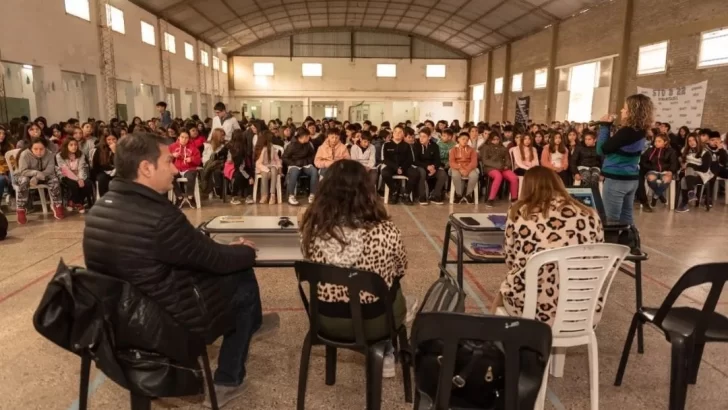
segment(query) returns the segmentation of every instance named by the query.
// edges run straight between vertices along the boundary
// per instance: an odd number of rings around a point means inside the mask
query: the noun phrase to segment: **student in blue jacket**
[[[621,112],[621,126],[614,135],[610,137],[611,128],[614,116],[607,114],[601,119],[597,145],[597,153],[603,157],[602,172],[604,178],[603,197],[606,214],[608,221],[632,225],[634,223],[633,216],[633,204],[639,181],[639,164],[641,155],[645,147],[645,137],[652,124],[654,107],[650,98],[644,95],[636,94],[627,98]]]

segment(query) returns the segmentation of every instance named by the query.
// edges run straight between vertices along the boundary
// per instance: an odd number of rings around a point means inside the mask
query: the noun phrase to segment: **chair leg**
[[[671,339],[672,345],[671,372],[670,383],[670,391],[669,410],[684,410],[685,406],[687,391],[688,370],[687,361],[687,349],[686,340],[680,337],[674,337]]]
[[[699,370],[705,345],[704,343],[700,344],[696,344],[694,345],[692,353],[689,358],[688,363],[689,368],[688,381],[689,384],[696,384]]]
[[[301,358],[299,370],[298,394],[297,399],[297,410],[305,410],[305,400],[310,357],[312,341],[311,343],[311,333],[307,334],[302,347]]]
[[[624,374],[629,356],[635,333],[639,324],[639,317],[637,313],[633,317],[625,342],[617,373],[614,384],[616,387],[621,385]]]
[[[590,382],[590,388],[591,410],[599,410],[599,373],[598,350],[598,346],[596,336],[592,333],[590,336],[590,341],[588,345],[589,364]]]
[[[201,209],[201,195],[199,185],[199,177],[198,177],[195,182],[195,188],[194,195],[196,203],[196,207],[197,209]]]
[[[212,410],[219,410],[216,394],[209,358],[206,350],[204,350],[202,354],[203,367],[204,375],[207,387],[208,394],[210,398],[210,402]]]
[[[454,204],[455,193],[455,189],[454,184],[451,183],[450,190],[450,204]]]
[[[413,409],[415,410],[419,410],[421,401],[421,395],[419,391],[420,390],[415,389],[414,394],[414,404]]]
[[[550,357],[544,369],[542,379],[541,385],[536,399],[536,403],[534,405],[534,410],[543,410],[545,407],[546,395],[549,373],[548,369],[550,368],[552,358]]]
[[[151,410],[151,399],[147,397],[141,396],[130,392],[131,410]]]
[[[383,343],[370,347],[367,353],[366,364],[367,368],[366,383],[367,410],[381,410],[381,400],[382,388],[384,351],[385,347]]]
[[[223,175],[222,186],[222,191],[221,196],[224,203],[227,203],[227,188],[228,183],[227,182],[227,177],[226,179]]]
[[[565,361],[566,348],[554,347],[556,348],[552,348],[551,359],[550,374],[555,377],[563,377],[563,373]]]
[[[46,189],[38,189],[38,191],[41,203],[42,210],[44,215],[48,215],[48,210],[46,197],[45,194]]]
[[[390,195],[390,191],[388,185],[385,184],[384,193],[384,203],[387,204],[388,204],[388,200]]]
[[[326,381],[326,385],[331,386],[335,384],[336,376],[337,354],[337,348],[330,346],[326,346],[325,350],[326,352],[325,360],[326,364],[326,376],[325,374]]]
[[[91,359],[87,354],[83,354],[81,358],[80,387],[79,385],[79,403],[78,410],[87,410],[88,393],[90,373]]]
[[[407,339],[407,331],[405,326],[402,326],[398,333],[399,343],[399,353],[402,370],[405,393],[405,403],[412,403],[412,386],[411,363],[411,358],[409,355],[409,347]]]

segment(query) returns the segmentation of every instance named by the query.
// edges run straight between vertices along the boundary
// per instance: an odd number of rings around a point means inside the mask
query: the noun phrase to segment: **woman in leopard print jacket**
[[[302,254],[307,261],[346,267],[353,267],[379,274],[390,288],[396,286],[396,296],[393,304],[395,325],[402,323],[406,315],[406,304],[398,282],[404,275],[407,264],[407,256],[399,229],[391,222],[382,202],[370,181],[367,171],[360,163],[350,160],[338,160],[331,166],[319,188],[314,201],[299,220],[302,239]],[[322,331],[330,336],[353,340],[353,331],[349,318],[349,293],[347,287],[320,283],[318,291]],[[374,340],[390,333],[386,326],[385,309],[375,296],[362,291],[360,295],[365,323],[365,334]]]
[[[604,241],[601,221],[595,211],[572,198],[565,189],[561,180],[555,172],[544,167],[533,167],[525,175],[521,199],[510,208],[506,226],[504,250],[509,271],[500,289],[499,301],[509,314],[515,316],[522,315],[525,293],[525,267],[530,256],[543,250],[581,244],[600,243]],[[539,288],[537,302],[536,318],[551,325],[555,317],[559,293],[559,273],[555,264],[548,264],[541,267],[539,274]],[[597,308],[597,313],[602,312],[600,303]]]

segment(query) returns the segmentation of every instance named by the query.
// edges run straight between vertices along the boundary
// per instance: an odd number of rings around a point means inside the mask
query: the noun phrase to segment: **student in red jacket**
[[[196,208],[197,205],[194,198],[194,190],[198,174],[197,168],[201,166],[201,155],[199,149],[191,144],[189,134],[183,131],[179,136],[176,142],[170,145],[169,149],[174,159],[174,164],[179,172],[176,178],[183,177],[187,179],[185,186],[184,193],[178,183],[173,184],[176,199],[175,205],[182,208],[186,202],[192,208]]]
[[[189,143],[196,148],[202,153],[204,149],[204,144],[208,139],[203,135],[201,135],[195,123],[191,122],[186,126],[189,137]]]

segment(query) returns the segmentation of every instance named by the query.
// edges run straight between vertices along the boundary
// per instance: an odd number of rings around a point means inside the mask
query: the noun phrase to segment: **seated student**
[[[6,129],[0,126],[0,201],[1,203],[5,192],[5,187],[8,187],[8,191],[12,189],[12,185],[10,180],[9,165],[6,161],[5,156],[6,153],[15,148],[11,141]]]
[[[335,163],[322,183],[314,201],[300,218],[301,246],[304,259],[313,262],[371,271],[380,274],[390,288],[397,283],[396,296],[393,301],[394,326],[398,327],[405,321],[407,314],[407,305],[398,282],[404,276],[407,265],[407,255],[400,231],[391,220],[369,177],[365,167],[353,160],[342,160]],[[347,289],[321,284],[318,291],[319,304],[322,315],[320,319],[320,332],[330,337],[347,340],[354,340],[349,310],[349,293]],[[361,293],[361,300],[366,338],[379,339],[389,334],[383,307],[371,294]],[[384,377],[395,377],[394,356],[389,352],[384,359]],[[395,130],[395,138],[401,142],[403,132]]]
[[[57,174],[65,188],[69,190],[69,199],[67,203],[69,210],[76,210],[81,214],[85,213],[85,200],[90,206],[93,202],[93,195],[92,182],[90,179],[88,163],[82,152],[80,150],[78,142],[72,138],[67,138],[63,143],[59,152],[56,156],[57,170]]]
[[[514,173],[519,176],[523,176],[527,170],[539,165],[539,160],[536,149],[532,145],[532,139],[530,135],[526,134],[519,138],[515,138],[518,142],[517,146],[510,147],[509,152],[513,159],[515,170],[514,168]]]
[[[191,143],[189,134],[183,131],[179,136],[176,142],[170,145],[169,149],[174,159],[174,164],[179,173],[175,178],[186,178],[185,188],[183,193],[179,183],[174,182],[173,188],[176,199],[175,206],[182,208],[186,202],[192,209],[197,207],[194,195],[195,186],[197,182],[198,168],[202,165],[201,156],[198,148]]]
[[[479,151],[480,160],[483,164],[485,174],[491,179],[490,189],[488,198],[485,204],[486,207],[493,207],[496,196],[504,179],[509,183],[511,201],[516,201],[518,197],[518,179],[512,170],[512,164],[511,157],[506,147],[503,146],[498,132],[492,131],[485,143],[481,147]]]
[[[699,137],[694,134],[690,134],[687,139],[682,155],[683,168],[680,172],[683,176],[680,182],[681,197],[680,206],[675,210],[680,213],[689,211],[689,202],[698,198],[694,189],[699,185],[703,185],[712,178],[710,171],[711,163],[711,154],[703,145]]]
[[[404,132],[405,136],[404,141],[411,146],[414,145],[415,141],[415,130],[409,127],[404,127]]]
[[[248,146],[245,139],[244,131],[240,130],[235,130],[229,144],[225,150],[226,154],[225,168],[223,172],[227,174],[223,176],[232,181],[232,198],[230,203],[238,206],[241,202],[240,198],[245,198],[246,205],[255,203],[252,196],[255,171],[255,167],[252,159],[252,155],[248,153]],[[215,135],[211,141],[215,141]]]
[[[222,198],[222,186],[223,170],[225,162],[228,156],[228,149],[225,143],[224,130],[220,128],[211,132],[208,141],[204,142],[203,146],[202,159],[203,168],[200,175],[200,185],[201,197],[207,197],[215,189],[216,194]]]
[[[449,160],[449,153],[452,148],[458,144],[454,140],[454,133],[452,129],[446,128],[442,133],[440,138],[437,142],[440,154],[441,163],[446,171],[448,171],[450,167]]]
[[[728,177],[728,170],[726,167],[728,164],[728,153],[724,147],[723,149],[721,136],[719,131],[712,131],[709,136],[707,148],[711,155],[711,165],[710,169],[713,176],[710,180],[707,185],[706,199],[709,207],[712,207],[712,194],[718,177],[724,178]]]
[[[569,153],[563,142],[561,133],[556,132],[552,137],[549,143],[544,146],[541,158],[541,165],[553,170],[557,173],[564,183],[565,187],[570,185],[569,164]]]
[[[477,186],[479,176],[478,171],[478,160],[476,152],[468,143],[470,139],[468,132],[461,132],[458,137],[458,142],[456,146],[450,150],[449,155],[450,170],[453,184],[455,188],[455,195],[454,202],[458,203],[463,200],[467,203],[474,203],[473,193]],[[462,178],[467,176],[468,180],[466,191],[463,196]]]
[[[186,130],[189,136],[191,146],[192,146],[199,150],[200,154],[202,154],[204,150],[204,145],[207,140],[207,138],[199,133],[199,130],[193,122],[189,122],[185,127]]]
[[[481,146],[485,143],[486,139],[483,135],[485,131],[485,127],[483,126],[480,128],[476,126],[468,126],[468,131],[470,138],[469,145],[477,151],[479,150]]]
[[[511,316],[522,316],[525,297],[525,287],[531,285],[525,283],[525,267],[531,256],[541,251],[575,245],[598,243],[603,242],[603,231],[601,221],[596,212],[570,196],[557,174],[548,168],[536,166],[528,170],[524,177],[521,197],[509,210],[506,224],[504,250],[508,272],[494,303],[494,309],[502,305]],[[551,324],[555,318],[559,293],[559,273],[557,265],[549,264],[540,268],[539,273],[536,319]],[[597,307],[597,312],[601,312],[601,307]]]
[[[351,146],[351,152],[350,150],[351,159],[361,163],[365,167],[374,186],[376,186],[378,181],[378,170],[375,164],[375,146],[371,143],[372,137],[368,131],[363,131],[359,140]]]
[[[443,204],[443,193],[445,185],[447,181],[447,174],[441,162],[439,147],[435,142],[431,140],[431,132],[429,128],[423,127],[419,133],[419,139],[415,142],[413,147],[414,155],[414,164],[419,174],[418,196],[420,205],[428,205],[427,189],[427,185],[434,181],[434,186],[431,191],[431,197],[433,202],[437,204]]]
[[[381,169],[382,180],[390,188],[390,194],[389,203],[393,204],[397,204],[400,198],[405,205],[413,205],[410,195],[414,190],[418,183],[419,174],[416,169],[412,167],[414,159],[412,150],[410,145],[404,142],[404,130],[402,126],[395,126],[391,141],[385,143],[383,147],[383,160],[385,167]],[[395,175],[405,176],[407,179],[404,192],[401,192],[400,181],[393,179]]]
[[[39,184],[47,185],[51,200],[54,217],[59,220],[64,218],[61,194],[60,182],[55,173],[55,162],[53,153],[45,147],[49,143],[42,137],[33,137],[26,148],[21,151],[17,158],[17,169],[13,176],[18,187],[17,196],[16,211],[18,224],[27,224],[27,212],[26,207],[30,194],[30,188]]]
[[[641,170],[645,172],[647,183],[652,191],[653,195],[650,206],[655,207],[658,198],[664,205],[667,201],[664,194],[679,169],[679,165],[678,156],[669,144],[669,138],[664,134],[658,134],[654,140],[654,146],[645,152],[642,156],[640,164]]]
[[[294,194],[300,175],[303,174],[307,175],[309,179],[309,203],[313,202],[319,178],[317,169],[314,165],[315,152],[311,142],[309,133],[306,128],[300,127],[297,132],[294,140],[288,144],[283,154],[283,164],[289,168],[286,175],[286,190],[289,196],[288,203],[295,206],[299,204]]]
[[[570,170],[573,175],[575,181],[574,185],[585,186],[598,186],[601,176],[601,168],[602,158],[597,154],[596,147],[596,134],[592,131],[584,131],[584,144],[577,145],[570,157]]]
[[[261,176],[261,189],[262,195],[259,204],[276,204],[276,195],[277,183],[282,166],[282,162],[277,149],[273,148],[272,140],[273,134],[269,131],[263,131],[259,136],[255,148],[255,172]]]
[[[310,140],[313,145],[314,149],[317,150],[323,144],[327,137],[328,136],[320,132],[318,128],[314,122],[310,122],[307,127],[310,136]]]
[[[91,156],[91,171],[93,179],[98,183],[98,195],[103,196],[108,190],[109,185],[115,174],[114,158],[117,140],[116,136],[109,135],[101,140],[98,148],[92,149]]]
[[[315,155],[314,164],[318,170],[320,176],[324,177],[327,170],[334,162],[343,159],[349,159],[350,155],[345,145],[341,143],[338,130],[334,129],[330,129],[327,133],[325,142],[318,147]],[[313,147],[317,147],[315,143]]]

